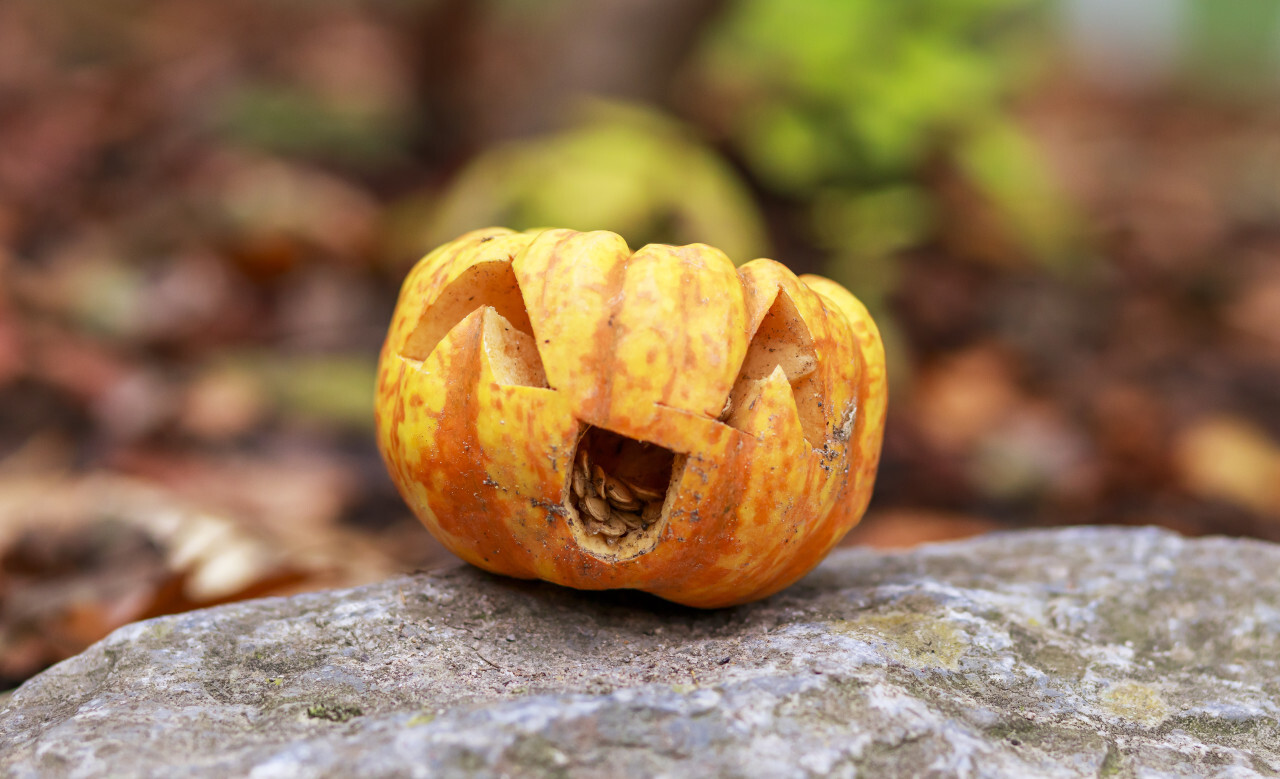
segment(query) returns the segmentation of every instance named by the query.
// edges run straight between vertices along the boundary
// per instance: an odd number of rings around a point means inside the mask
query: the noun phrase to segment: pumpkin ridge
[[[622,261],[613,263],[609,268],[604,281],[604,299],[608,301],[609,309],[607,317],[599,317],[593,337],[596,348],[595,353],[598,363],[612,361],[620,338],[621,325],[617,322],[623,302],[622,289],[625,285],[627,272],[635,253],[631,252]],[[598,395],[601,399],[601,404],[596,410],[598,419],[609,419],[612,413],[615,372],[606,368],[602,373],[602,386]]]

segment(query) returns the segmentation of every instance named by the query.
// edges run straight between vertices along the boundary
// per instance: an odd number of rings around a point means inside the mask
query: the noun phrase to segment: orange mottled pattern
[[[832,281],[814,276],[798,277],[774,260],[754,260],[738,268],[720,251],[708,246],[649,245],[633,253],[615,233],[550,230],[521,233],[491,227],[469,233],[424,257],[405,281],[380,360],[376,409],[380,450],[406,502],[444,545],[468,562],[494,572],[588,589],[633,588],[696,607],[719,607],[758,599],[786,587],[814,567],[861,517],[869,500],[879,456],[886,402],[884,352],[877,329],[858,299]],[[575,446],[588,424],[671,449],[679,461],[666,523],[654,547],[631,558],[591,553],[576,542],[567,503]],[[545,387],[511,382],[499,368],[502,328],[512,325],[482,299],[425,356],[404,354],[411,334],[450,285],[476,263],[510,262],[528,317],[526,340],[535,345],[546,376]],[[806,441],[791,386],[780,369],[764,379],[754,404],[730,425],[718,420],[757,329],[781,293],[789,299],[811,338],[822,401],[822,441]]]

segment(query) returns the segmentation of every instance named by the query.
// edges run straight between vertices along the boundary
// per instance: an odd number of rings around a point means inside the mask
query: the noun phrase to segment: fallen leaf
[[[1213,416],[1197,422],[1178,435],[1175,445],[1175,458],[1188,490],[1199,496],[1227,501],[1280,521],[1280,445],[1246,420],[1223,416]]]

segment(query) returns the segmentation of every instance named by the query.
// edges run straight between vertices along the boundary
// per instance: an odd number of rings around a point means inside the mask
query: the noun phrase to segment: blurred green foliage
[[[236,143],[270,152],[316,157],[366,167],[374,167],[405,159],[407,136],[405,118],[387,107],[335,100],[295,86],[252,82],[227,95],[218,108],[218,128],[223,135]]]
[[[1009,99],[1037,73],[1043,34],[1041,0],[932,0],[892,3],[875,0],[807,0],[783,4],[769,0],[743,0],[735,4],[707,42],[701,61],[706,80],[728,97],[730,139],[755,174],[770,188],[812,205],[812,239],[832,252],[831,274],[873,298],[886,289],[891,273],[884,259],[927,238],[936,225],[936,206],[925,181],[928,166],[940,162],[954,164],[972,187],[999,209],[1021,246],[1038,257],[1052,257],[1068,238],[1067,210],[1032,147],[1008,117]]]
[[[716,153],[680,124],[649,109],[596,102],[583,106],[581,119],[562,132],[531,140],[500,145],[482,154],[467,167],[436,206],[428,244],[442,243],[465,231],[494,224],[520,229],[563,226],[581,230],[607,229],[622,235],[634,249],[648,242],[702,242],[715,245],[739,263],[761,255],[766,245],[760,213],[740,180]]]
[[[1187,49],[1185,66],[1195,81],[1216,91],[1224,88],[1236,94],[1251,98],[1261,89],[1273,92],[1280,78],[1280,3],[1273,0],[1213,0],[1213,2],[1187,2],[1184,29]]]
[[[226,351],[204,366],[206,373],[232,378],[247,386],[254,402],[263,404],[268,411],[288,422],[323,430],[364,434],[372,432],[373,420],[370,408],[376,381],[376,355],[344,353],[327,354],[282,351],[278,349],[241,348]]]
[[[273,406],[292,418],[342,430],[370,431],[373,421],[370,412],[370,400],[375,394],[376,356],[364,354],[309,355],[305,354],[273,354],[246,355],[245,363],[265,385]]]
[[[753,166],[774,186],[800,194],[819,186],[854,179],[870,182],[899,179],[936,145],[940,133],[957,133],[999,111],[1011,85],[1016,60],[995,33],[1007,15],[1036,5],[1030,0],[982,0],[885,3],[874,0],[806,0],[790,3],[746,0],[736,3],[708,43],[705,59],[713,81],[741,98],[733,132]]]
[[[935,238],[942,222],[935,175],[939,169],[960,180],[996,214],[1002,240],[1024,255],[1048,262],[1063,257],[1071,242],[1071,214],[1033,146],[1010,117],[1010,101],[1038,75],[1048,35],[1045,0],[926,0],[901,4],[872,0],[738,0],[705,32],[690,61],[700,107],[692,111],[697,122],[720,130],[756,186],[796,205],[801,224],[788,237],[821,250],[827,259],[825,270],[875,306],[893,285],[896,254]],[[521,228],[554,225],[619,231],[634,245],[648,241],[702,241],[718,245],[740,262],[767,250],[763,222],[749,190],[714,148],[655,108],[593,103],[580,120],[559,133],[488,149],[472,162],[434,205],[428,244],[434,245],[468,229],[496,223]]]

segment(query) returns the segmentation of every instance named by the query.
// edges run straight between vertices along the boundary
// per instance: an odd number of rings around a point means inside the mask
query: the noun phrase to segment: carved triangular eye
[[[487,307],[492,308],[493,314],[484,317],[484,342],[498,381],[502,383],[546,387],[545,374],[523,298],[510,262],[505,259],[473,264],[451,282],[425,309],[401,351],[402,357],[423,362],[449,332],[474,311]]]
[[[536,342],[532,336],[515,328],[509,321],[492,307],[488,307],[484,315],[482,343],[495,381],[500,384],[544,388],[548,386],[544,370],[536,346]]]
[[[811,335],[788,294],[780,288],[772,305],[760,323],[751,341],[725,410],[724,419],[728,425],[744,430],[743,422],[760,392],[761,385],[780,367],[791,387],[804,437],[811,447],[820,447],[824,439],[826,425],[823,414],[823,389],[819,376],[817,357]]]

